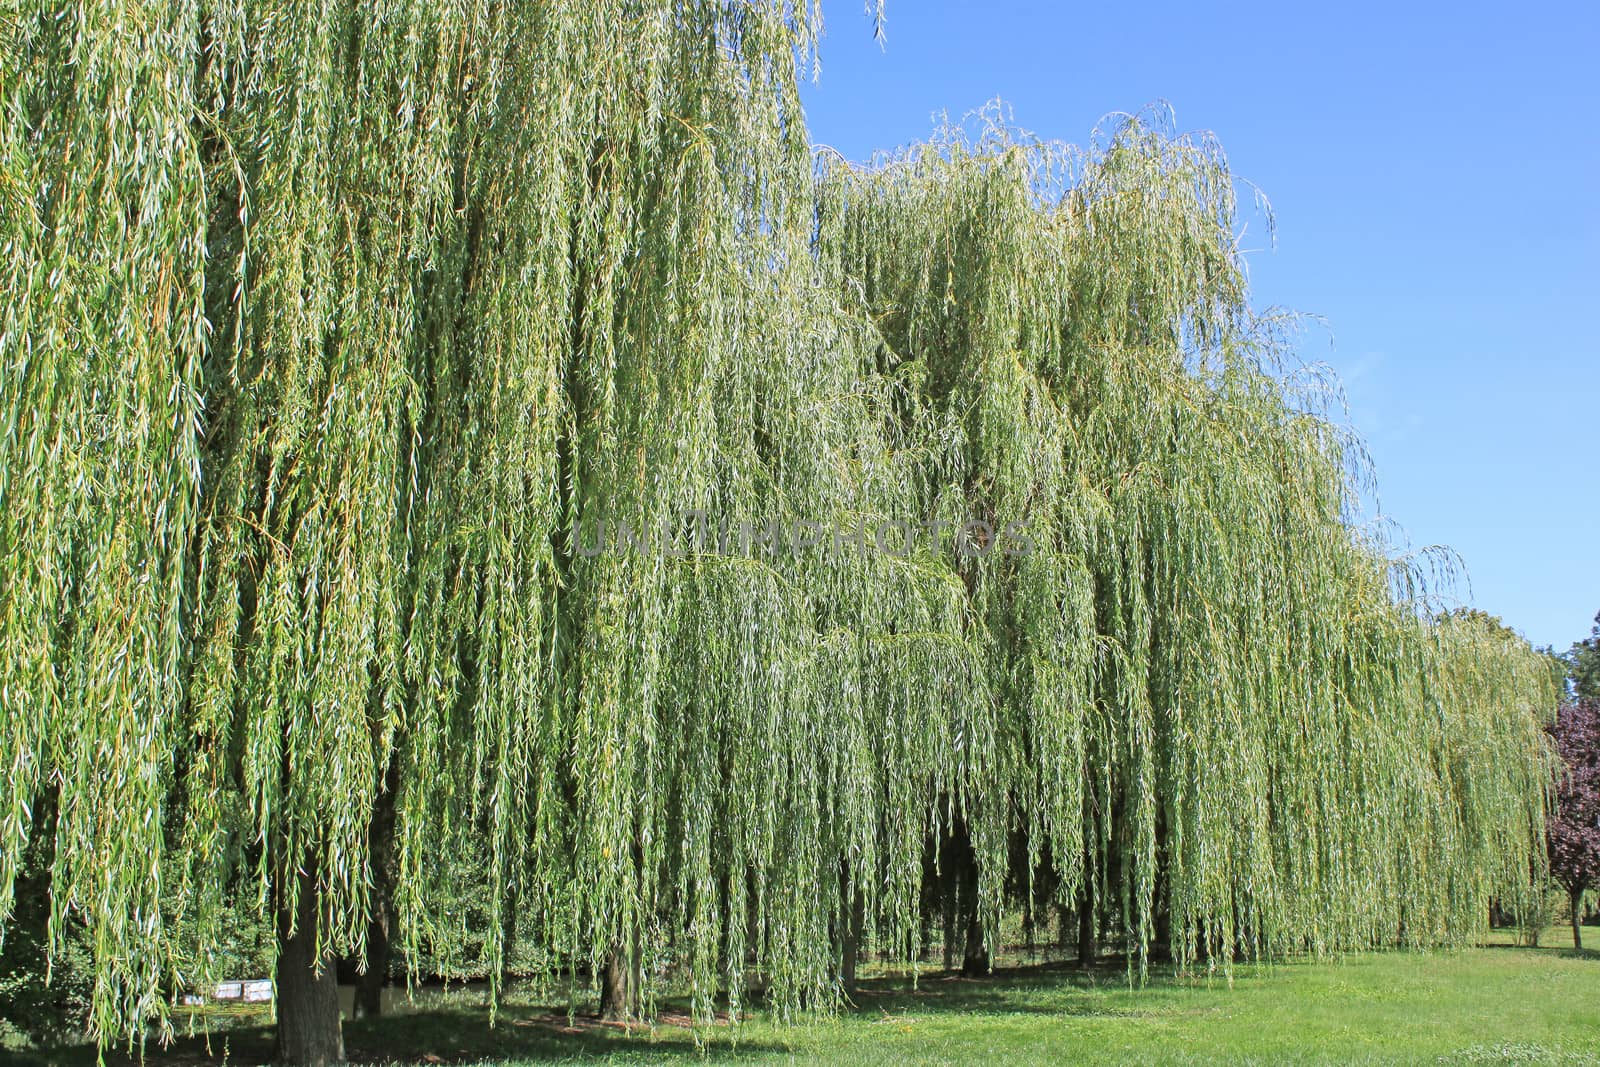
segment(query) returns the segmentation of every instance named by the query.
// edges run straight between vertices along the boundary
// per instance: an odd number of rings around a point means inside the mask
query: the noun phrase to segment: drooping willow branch
[[[321,935],[335,951],[359,951],[372,901],[368,828],[394,762],[394,904],[409,952],[459,941],[462,897],[488,900],[484,964],[497,975],[512,928],[560,961],[598,963],[619,944],[686,972],[702,1015],[757,974],[781,1012],[836,1002],[839,936],[857,906],[880,946],[915,953],[930,844],[957,826],[970,842],[984,927],[992,937],[1020,879],[1069,900],[1091,879],[1143,958],[1162,922],[1179,962],[1468,937],[1494,895],[1525,885],[1542,828],[1547,673],[1527,645],[1473,619],[1423,613],[1376,543],[1355,533],[1351,441],[1277,370],[1286,353],[1253,312],[1234,246],[1234,187],[1218,147],[1130,119],[1081,152],[1023,140],[998,121],[859,168],[811,159],[795,72],[814,44],[814,13],[779,3],[235,3],[25,3],[6,18],[0,132],[0,577],[0,914],[41,802],[57,808],[52,894],[58,924],[86,923],[100,970],[93,1025],[108,1038],[164,1011],[157,990],[203,976],[232,910],[278,903],[314,871]],[[796,551],[583,551],[576,531],[603,521],[680,536],[690,514],[755,528],[1026,530],[1031,552],[956,551],[948,535],[882,552],[871,534]]]

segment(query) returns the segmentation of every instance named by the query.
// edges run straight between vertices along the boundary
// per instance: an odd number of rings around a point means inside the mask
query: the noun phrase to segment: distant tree
[[[1581,700],[1600,700],[1600,612],[1595,615],[1595,623],[1588,638],[1573,644],[1566,657],[1567,667],[1577,697]]]
[[[1551,875],[1569,894],[1575,948],[1582,949],[1579,918],[1580,899],[1585,890],[1600,886],[1600,700],[1579,700],[1562,707],[1550,730],[1563,766],[1559,771],[1555,810],[1546,827]]]

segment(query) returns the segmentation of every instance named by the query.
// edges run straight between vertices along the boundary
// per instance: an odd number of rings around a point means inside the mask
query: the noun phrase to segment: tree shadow
[[[1514,942],[1491,942],[1474,946],[1480,949],[1499,951],[1513,950],[1525,953],[1529,952],[1561,958],[1594,960],[1600,958],[1600,948],[1592,947],[1586,939],[1585,947],[1579,949],[1570,944],[1570,937],[1566,943],[1541,941],[1538,945]]]
[[[790,1051],[782,1044],[729,1039],[725,1018],[699,1031],[704,1043],[698,1045],[687,1013],[664,1009],[652,1025],[605,1023],[590,1015],[570,1016],[547,1006],[518,1007],[502,1004],[491,1027],[487,1007],[464,1006],[399,1012],[374,1019],[346,1020],[342,1030],[349,1064],[450,1065],[509,1059],[577,1061],[604,1059],[608,1062],[654,1062],[681,1057],[702,1062],[731,1062],[757,1055]],[[151,1040],[143,1050],[116,1049],[105,1052],[105,1067],[209,1067],[226,1064],[271,1063],[275,1054],[274,1029],[268,1023],[234,1025],[205,1034],[181,1035],[165,1048]],[[2,1061],[28,1067],[93,1067],[98,1059],[92,1045],[16,1054]]]
[[[376,1019],[346,1020],[343,1030],[347,1056],[351,1064],[455,1065],[497,1060],[651,1062],[680,1058],[713,1063],[730,1063],[755,1056],[794,1051],[765,1025],[758,1041],[729,1028],[726,1014],[696,1032],[683,1001],[663,1000],[653,1025],[604,1023],[591,1014],[570,1014],[546,1001],[535,1003],[513,996],[500,1004],[492,1028],[486,1002],[476,999],[399,1010]],[[1001,967],[984,977],[965,977],[956,972],[893,973],[865,978],[840,1013],[847,1019],[875,1021],[887,1018],[972,1014],[1043,1015],[1110,1018],[1172,1013],[1171,1003],[1130,1004],[1126,998],[1107,999],[1108,993],[1194,990],[1198,982],[1178,976],[1172,967],[1152,967],[1144,984],[1130,984],[1126,962],[1109,957],[1090,969],[1069,961]],[[270,1063],[275,1052],[273,1028],[264,1021],[237,1020],[208,1034],[182,1035],[164,1049],[152,1040],[144,1050],[108,1050],[104,1062],[110,1067],[208,1067],[221,1064]],[[92,1046],[27,1054],[15,1062],[42,1067],[92,1067],[97,1059]],[[760,1014],[766,998],[754,990],[745,1000],[750,1009]]]
[[[1580,949],[1570,946],[1565,947],[1559,950],[1558,955],[1564,959],[1600,960],[1600,949],[1586,946]]]
[[[860,1016],[900,1015],[912,1012],[926,1015],[1005,1014],[1098,1017],[1129,1017],[1169,1013],[1171,1005],[1108,1003],[1104,994],[1123,992],[1183,991],[1194,988],[1195,980],[1180,978],[1172,967],[1151,967],[1144,982],[1131,981],[1125,962],[1108,958],[1087,969],[1074,962],[1041,963],[998,968],[984,977],[966,977],[957,972],[937,972],[921,975],[913,985],[909,976],[894,975],[861,981],[845,1013]]]

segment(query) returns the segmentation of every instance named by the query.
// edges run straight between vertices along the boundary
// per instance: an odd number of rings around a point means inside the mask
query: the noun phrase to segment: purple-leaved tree
[[[1550,730],[1563,765],[1557,784],[1555,810],[1547,825],[1547,840],[1551,874],[1569,895],[1575,948],[1582,949],[1579,916],[1580,897],[1585,890],[1600,887],[1600,700],[1576,700],[1563,706]]]

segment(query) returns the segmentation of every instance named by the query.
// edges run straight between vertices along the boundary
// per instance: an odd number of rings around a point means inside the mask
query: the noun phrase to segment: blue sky
[[[1016,123],[1043,137],[1082,143],[1101,116],[1166,100],[1181,129],[1215,132],[1236,174],[1262,187],[1278,215],[1275,248],[1254,220],[1245,243],[1257,305],[1284,305],[1326,318],[1330,331],[1307,333],[1300,354],[1335,368],[1377,467],[1379,502],[1414,545],[1448,544],[1466,560],[1474,605],[1499,615],[1535,642],[1563,648],[1587,634],[1600,602],[1600,353],[1600,9],[1585,5],[1207,4],[954,3],[889,0],[884,48],[879,49],[859,2],[826,1],[821,76],[804,94],[812,139],[856,159],[927,136],[937,111],[957,116],[999,96],[1013,108]]]

